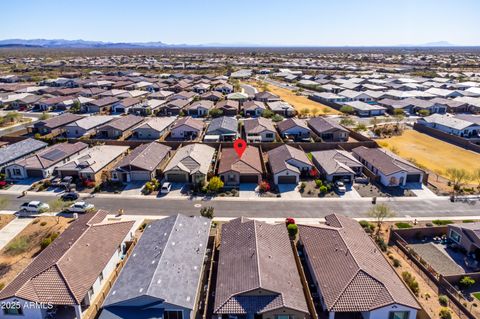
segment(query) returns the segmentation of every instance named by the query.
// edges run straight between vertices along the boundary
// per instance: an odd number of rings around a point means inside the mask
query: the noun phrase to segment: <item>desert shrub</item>
[[[260,182],[259,187],[260,192],[264,193],[270,191],[271,187],[269,183],[267,183],[269,182],[264,180]]]
[[[47,222],[43,221],[40,223],[40,226],[44,226],[47,225]]]
[[[466,220],[463,220],[462,223],[473,223],[476,221],[472,220],[468,220],[470,219]]]
[[[448,297],[444,295],[440,295],[438,298],[438,300],[441,306],[445,307],[448,306]]]
[[[442,226],[446,225],[453,224],[453,221],[449,220],[433,220],[432,223],[438,226]]]
[[[475,280],[469,276],[465,276],[461,278],[459,282],[459,286],[463,289],[467,289],[474,285],[475,284]]]
[[[12,255],[17,255],[25,252],[28,248],[28,238],[24,237],[14,238],[7,246],[6,249],[6,253]]]
[[[323,194],[327,193],[328,191],[328,190],[327,186],[323,185],[319,187],[319,191]]]
[[[323,184],[322,180],[321,179],[317,179],[315,180],[316,188],[320,188]]]
[[[451,319],[452,317],[452,316],[451,312],[449,308],[448,308],[445,307],[440,310],[439,315],[440,319]]]
[[[287,227],[288,232],[289,236],[293,238],[297,235],[298,231],[298,226],[295,224],[288,224]]]
[[[51,238],[47,237],[43,239],[42,240],[40,244],[42,250],[49,246],[50,245],[52,241]]]
[[[215,176],[211,178],[207,186],[207,189],[210,191],[215,193],[222,189],[224,185],[223,181],[219,178],[219,177]]]
[[[375,225],[367,221],[361,220],[359,223],[365,231],[365,232],[369,233],[373,233],[373,232],[375,229]]]
[[[412,225],[406,222],[399,222],[394,225],[398,226],[396,227],[400,229],[405,229],[412,228]]]
[[[415,295],[416,296],[418,296],[419,292],[419,285],[415,278],[410,272],[406,271],[405,271],[403,272],[402,273],[402,277],[405,282],[407,285]]]
[[[399,260],[395,258],[393,260],[393,265],[396,269],[397,268],[401,266],[401,264],[400,260]]]
[[[212,207],[202,207],[200,210],[200,215],[207,218],[212,219],[213,219],[214,215],[214,208]]]
[[[381,237],[376,237],[376,239],[375,240],[381,251],[386,252],[387,250],[387,245],[383,238]]]

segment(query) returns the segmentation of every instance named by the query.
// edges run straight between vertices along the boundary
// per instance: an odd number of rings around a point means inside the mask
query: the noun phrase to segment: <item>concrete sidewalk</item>
[[[2,249],[29,224],[31,223],[33,219],[27,218],[19,218],[17,217],[4,227],[0,230],[0,250]]]

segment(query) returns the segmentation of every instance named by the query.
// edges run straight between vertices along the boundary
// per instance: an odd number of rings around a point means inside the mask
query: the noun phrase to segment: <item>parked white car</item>
[[[346,188],[344,183],[341,181],[336,181],[335,184],[335,186],[339,193],[344,193],[346,192]]]
[[[160,191],[161,194],[168,194],[170,192],[171,188],[171,186],[172,186],[170,182],[166,182],[162,184]]]
[[[41,201],[33,201],[24,203],[20,206],[20,210],[21,212],[38,213],[42,213],[48,210],[50,207],[48,204],[40,202]]]
[[[69,212],[78,213],[84,213],[90,210],[94,209],[94,205],[83,201],[78,201],[80,202],[76,202],[69,207],[68,210]]]

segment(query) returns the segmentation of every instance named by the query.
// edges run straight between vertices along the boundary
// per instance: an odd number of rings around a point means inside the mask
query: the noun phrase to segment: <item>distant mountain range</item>
[[[197,45],[181,44],[167,44],[159,41],[153,42],[111,42],[76,40],[54,39],[7,39],[5,40],[0,40],[0,47],[18,47],[41,48],[179,48],[183,47],[187,48],[192,47],[283,47],[279,45],[265,45],[246,43],[233,43],[229,44],[219,43],[213,43]],[[417,45],[413,44],[396,45],[396,47],[452,47],[457,46],[446,41],[437,41],[439,42],[434,42]],[[288,45],[287,45],[284,47],[293,47]]]

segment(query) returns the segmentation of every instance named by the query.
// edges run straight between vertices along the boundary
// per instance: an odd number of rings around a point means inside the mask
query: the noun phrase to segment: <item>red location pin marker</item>
[[[234,148],[239,158],[241,158],[247,146],[247,144],[244,140],[240,138],[241,139],[236,139],[234,142]]]

